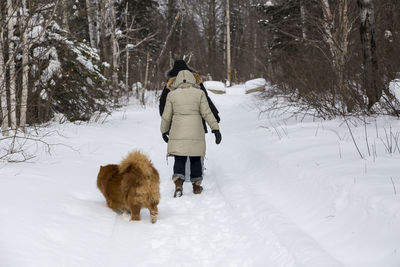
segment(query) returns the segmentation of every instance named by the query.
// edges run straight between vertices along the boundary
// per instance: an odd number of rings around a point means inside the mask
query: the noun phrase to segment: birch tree
[[[227,61],[227,76],[228,86],[231,86],[231,80],[232,82],[231,73],[232,68],[231,63],[231,41],[230,22],[230,0],[226,0],[226,51],[227,57],[226,55]]]
[[[338,0],[338,3],[333,10],[328,0],[320,0],[320,4],[323,12],[324,19],[321,25],[324,30],[324,34],[323,34],[325,41],[329,48],[329,56],[328,60],[332,61],[332,66],[334,73],[337,78],[337,92],[332,90],[333,96],[333,101],[335,101],[335,97],[338,95],[342,97],[347,106],[348,111],[352,111],[354,104],[354,99],[351,99],[351,94],[346,84],[344,76],[345,74],[345,68],[349,55],[348,53],[349,49],[349,40],[350,34],[354,29],[354,23],[355,19],[350,17],[349,10],[349,0]],[[322,51],[323,47],[319,46]]]
[[[21,18],[21,22],[22,28],[21,26],[22,38],[22,91],[21,95],[20,114],[20,126],[22,131],[25,132],[26,118],[27,109],[28,93],[29,63],[29,53],[28,32],[30,29],[30,20],[31,22],[30,16],[27,16],[27,11],[26,0],[22,0]]]
[[[213,74],[211,75],[215,75],[216,59],[216,6],[216,0],[209,0],[208,19],[207,35],[208,43],[208,60],[209,64],[208,65],[208,70]]]
[[[17,107],[16,92],[16,66],[14,57],[15,57],[14,31],[15,21],[16,20],[15,13],[16,8],[14,8],[12,0],[7,1],[8,10],[7,15],[8,13],[7,21],[8,19],[8,50],[9,60],[8,58],[9,66],[9,80],[10,102],[10,111],[9,109],[10,117],[10,126],[12,130],[17,130],[16,111]]]
[[[119,58],[119,46],[117,36],[116,17],[116,13],[114,4],[114,0],[109,0],[108,3],[108,7],[110,10],[110,36],[111,40],[112,60],[113,71],[112,74],[112,82],[115,89],[118,87],[118,80]]]
[[[125,80],[125,91],[126,89],[128,100],[129,98],[129,93],[130,89],[129,82],[129,70],[130,52],[129,33],[130,28],[131,28],[128,24],[128,2],[126,3],[125,14],[125,18],[126,36],[126,45],[125,49],[126,55],[126,64],[125,69],[126,67]]]
[[[4,53],[4,28],[0,25],[0,86],[1,108],[2,114],[1,121],[2,119],[1,127],[2,133],[4,136],[8,136],[8,115],[7,96],[5,84],[6,72],[5,68]],[[0,23],[2,22],[2,12],[0,12]]]
[[[94,10],[95,6],[93,4],[91,0],[86,0],[86,8],[88,24],[89,37],[91,46],[94,48],[98,47],[97,46],[97,44],[96,29],[94,23],[95,18],[95,14]]]

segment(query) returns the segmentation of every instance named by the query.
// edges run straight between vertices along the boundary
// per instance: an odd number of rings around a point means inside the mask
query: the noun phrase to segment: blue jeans
[[[202,173],[202,167],[201,158],[200,156],[192,157],[193,156],[189,157],[190,161],[190,180],[193,184],[193,182],[201,181],[203,180]],[[186,162],[188,157],[186,156],[174,156],[175,158],[174,169],[174,173],[173,177],[179,177],[183,179],[185,179],[185,172]]]

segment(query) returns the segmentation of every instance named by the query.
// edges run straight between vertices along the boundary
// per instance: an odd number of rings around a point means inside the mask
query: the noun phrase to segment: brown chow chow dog
[[[160,200],[159,185],[160,181],[158,172],[153,166],[150,160],[144,155],[138,151],[136,151],[129,154],[119,165],[113,164],[102,166],[101,165],[97,180],[97,185],[100,190],[106,199],[108,207],[119,213],[126,211],[130,212],[131,216],[131,220],[140,220],[140,212],[141,208],[146,208],[150,210],[151,223],[157,222],[158,210],[157,206]]]

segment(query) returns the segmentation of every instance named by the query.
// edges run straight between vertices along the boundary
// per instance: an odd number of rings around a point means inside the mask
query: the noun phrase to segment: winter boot
[[[193,187],[193,193],[196,194],[201,194],[202,190],[203,192],[203,187],[201,185],[201,181],[197,181],[197,182],[192,183]]]
[[[184,179],[183,179],[179,177],[174,177],[173,180],[175,184],[175,187],[174,198],[179,197],[181,197],[183,193],[183,187]]]

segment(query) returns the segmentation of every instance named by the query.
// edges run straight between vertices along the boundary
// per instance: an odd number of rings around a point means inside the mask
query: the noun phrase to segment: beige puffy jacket
[[[162,116],[161,127],[161,132],[166,134],[169,130],[168,155],[189,156],[204,156],[206,149],[204,128],[202,122],[203,117],[212,130],[219,130],[218,124],[214,116],[211,111],[207,101],[205,93],[200,89],[193,74],[189,70],[184,70],[179,72],[174,82],[169,87],[171,91],[167,97],[164,111]]]

